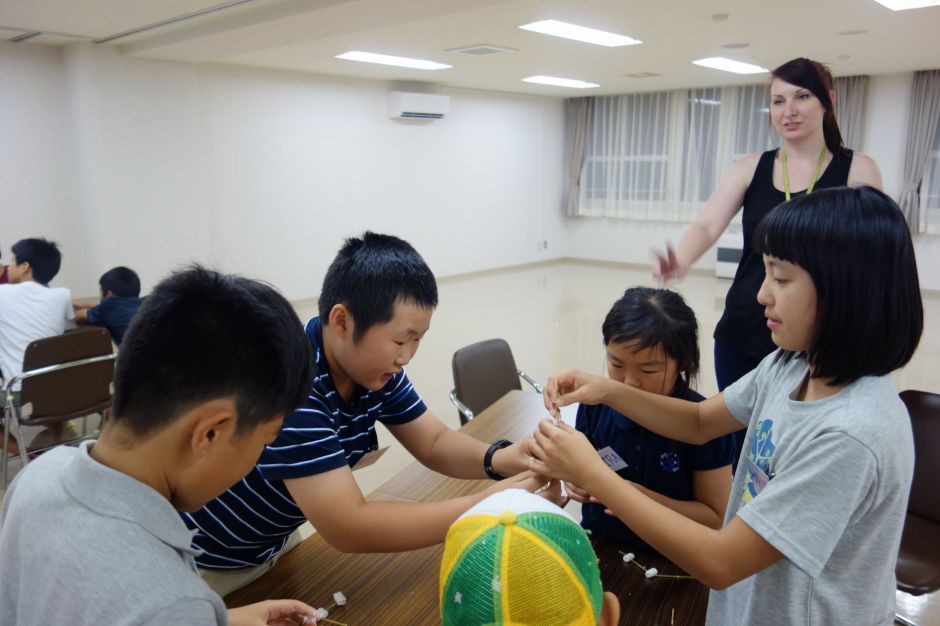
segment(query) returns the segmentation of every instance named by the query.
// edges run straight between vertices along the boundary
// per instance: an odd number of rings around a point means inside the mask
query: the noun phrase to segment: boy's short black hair
[[[102,294],[111,291],[115,296],[124,297],[139,297],[140,291],[140,281],[138,275],[132,270],[123,266],[119,266],[109,270],[102,275],[99,280],[99,284]]]
[[[677,378],[673,390],[673,394],[681,394],[689,390],[699,371],[700,354],[698,343],[698,327],[695,314],[678,293],[667,289],[658,289],[643,287],[635,287],[626,290],[623,296],[615,302],[605,319],[602,326],[604,345],[612,343],[636,342],[635,349],[640,350],[661,345],[666,356],[677,362]]]
[[[412,303],[422,308],[435,309],[438,303],[436,282],[433,274],[419,253],[407,242],[394,236],[365,232],[362,237],[347,239],[328,269],[319,298],[319,314],[322,324],[327,325],[329,313],[336,304],[344,304],[349,310],[355,323],[354,341],[358,341],[368,329],[375,325],[389,322],[394,316],[394,307],[397,301]]]
[[[61,254],[56,243],[48,241],[44,238],[27,238],[19,241],[12,246],[11,250],[16,259],[17,264],[29,262],[32,273],[33,279],[40,284],[47,285],[58,274],[61,264]]]
[[[923,328],[923,309],[913,245],[907,224],[900,210],[890,197],[872,187],[823,189],[780,205],[767,214],[755,230],[753,244],[758,252],[799,265],[810,275],[816,289],[817,307],[814,333],[805,356],[812,365],[814,378],[830,379],[831,384],[847,384],[865,376],[882,376],[906,364],[916,350]],[[784,352],[782,357],[787,361],[794,354]]]
[[[311,351],[301,323],[290,304],[272,286],[259,282],[194,266],[166,277],[146,298],[127,331],[117,359],[115,375],[114,421],[123,423],[142,438],[160,430],[196,405],[221,398],[234,398],[238,416],[236,434],[247,434],[264,422],[291,411],[305,400],[310,384]]]

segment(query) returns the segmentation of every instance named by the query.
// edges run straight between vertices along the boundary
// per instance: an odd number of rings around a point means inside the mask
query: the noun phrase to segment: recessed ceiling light
[[[541,75],[537,75],[521,79],[525,82],[549,85],[554,86],[582,89],[599,87],[599,84],[573,79],[563,78]]]
[[[750,43],[728,43],[723,45],[720,47],[727,49],[741,49],[749,47]]]
[[[767,72],[770,70],[756,65],[745,63],[722,57],[710,57],[692,61],[693,64],[714,69],[740,74],[751,74]]]
[[[878,3],[894,11],[922,8],[940,5],[940,0],[874,0]]]
[[[624,35],[608,32],[555,20],[543,20],[519,26],[520,29],[541,33],[608,47],[617,47],[638,44],[643,42]]]
[[[838,35],[851,36],[858,35],[867,33],[869,31],[862,29],[854,29],[850,30],[840,31]]]
[[[426,70],[437,70],[450,68],[454,66],[420,59],[394,56],[358,51],[350,51],[336,56],[336,58],[348,60],[403,67]]]

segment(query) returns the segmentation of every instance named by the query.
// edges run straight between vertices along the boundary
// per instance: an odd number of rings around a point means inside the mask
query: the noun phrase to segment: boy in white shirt
[[[23,357],[26,347],[35,340],[63,333],[67,323],[75,317],[68,288],[58,287],[52,288],[47,285],[58,273],[61,263],[61,254],[56,244],[43,238],[30,238],[18,241],[12,248],[12,259],[7,269],[9,284],[0,285],[0,372],[6,384],[22,372]],[[10,452],[18,453],[18,443],[11,437]]]

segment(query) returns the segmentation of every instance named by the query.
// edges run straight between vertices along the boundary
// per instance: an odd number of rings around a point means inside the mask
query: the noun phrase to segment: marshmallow
[[[347,600],[344,594],[340,591],[333,593],[334,602],[338,606],[343,606],[346,604]]]
[[[322,620],[327,618],[330,612],[326,609],[321,607],[316,610],[316,616],[318,620]]]
[[[624,562],[627,563],[632,562],[635,557],[634,553],[630,552],[632,553],[628,553],[624,554],[623,559]]]
[[[646,570],[645,574],[646,578],[651,578],[655,577],[658,573],[658,572],[657,568],[653,567]]]

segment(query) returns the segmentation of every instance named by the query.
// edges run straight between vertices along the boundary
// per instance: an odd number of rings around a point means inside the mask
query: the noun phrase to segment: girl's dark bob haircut
[[[611,343],[636,342],[634,350],[642,350],[650,347],[661,346],[666,356],[677,362],[677,379],[673,388],[673,395],[682,394],[689,390],[699,371],[698,325],[694,313],[679,294],[671,290],[642,287],[634,287],[625,291],[624,295],[612,306],[602,325],[603,342],[605,346]]]
[[[847,384],[866,376],[883,376],[905,365],[911,358],[919,342],[923,328],[923,310],[914,250],[908,227],[900,210],[891,198],[872,187],[820,189],[780,205],[767,214],[755,230],[753,244],[757,252],[796,264],[808,272],[816,288],[817,308],[813,337],[805,355],[811,365],[813,378],[828,379],[831,384]],[[783,351],[781,357],[788,361],[794,353]]]

